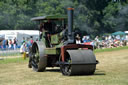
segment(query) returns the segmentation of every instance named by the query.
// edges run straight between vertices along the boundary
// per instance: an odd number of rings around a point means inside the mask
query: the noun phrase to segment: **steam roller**
[[[76,44],[75,40],[75,36],[76,34],[73,30],[73,8],[68,8],[68,16],[57,16],[59,15],[45,16],[35,17],[30,20],[42,22],[43,21],[47,22],[46,21],[50,20],[52,24],[58,22],[60,23],[61,21],[61,25],[58,28],[59,32],[54,30],[58,27],[51,26],[52,29],[49,30],[49,29],[50,28],[44,29],[48,31],[41,31],[39,27],[39,30],[43,33],[41,34],[40,35],[40,41],[34,42],[30,50],[31,50],[29,53],[29,63],[28,65],[30,69],[32,67],[34,71],[39,72],[46,71],[46,67],[60,67],[60,70],[63,75],[71,76],[72,75],[93,75],[96,69],[96,65],[98,62],[96,59],[95,55],[93,53],[93,46],[91,45],[80,44]],[[68,28],[67,28],[64,26],[62,26],[66,24],[67,18],[68,20]],[[60,29],[62,30],[59,30]]]

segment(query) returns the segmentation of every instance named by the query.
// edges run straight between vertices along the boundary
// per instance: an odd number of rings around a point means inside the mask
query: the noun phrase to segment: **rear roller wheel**
[[[34,71],[39,72],[45,71],[45,70],[47,63],[47,59],[45,55],[44,57],[44,52],[45,46],[40,42],[35,42],[34,44],[33,42],[32,50],[31,63],[32,67]]]

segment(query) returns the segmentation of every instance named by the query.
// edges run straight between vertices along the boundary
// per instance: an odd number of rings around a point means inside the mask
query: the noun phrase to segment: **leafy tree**
[[[35,29],[36,27],[35,23],[31,21],[30,22],[30,18],[38,16],[49,15],[62,15],[60,14],[66,15],[67,13],[67,7],[72,7],[75,9],[74,12],[74,28],[78,29],[79,30],[85,31],[86,34],[89,34],[94,36],[98,35],[102,35],[104,33],[111,33],[118,30],[123,30],[121,31],[127,30],[128,22],[127,17],[128,19],[128,9],[127,11],[128,0],[86,0],[0,0],[0,30],[7,29]]]
[[[127,23],[127,12],[128,14],[127,6],[127,2],[123,1],[125,2],[120,2],[116,3],[110,2],[108,6],[103,10],[104,16],[103,21],[105,29],[105,32],[111,32],[109,33],[116,31],[120,31],[118,30],[123,31],[127,30],[126,29]]]

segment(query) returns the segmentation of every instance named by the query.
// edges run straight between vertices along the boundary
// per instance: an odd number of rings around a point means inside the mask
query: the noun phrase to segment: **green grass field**
[[[128,49],[128,46],[125,46],[123,47],[111,48],[99,49],[95,49],[94,51],[95,53],[100,52],[104,52],[111,51],[115,51],[124,49]]]
[[[100,50],[102,51],[96,50],[95,49],[95,54],[97,59],[100,63],[97,66],[96,71],[94,75],[88,75],[90,76],[85,75],[81,76],[63,76],[59,70],[59,68],[47,68],[45,72],[35,72],[28,68],[27,65],[28,59],[24,60],[22,59],[24,58],[12,58],[1,60],[0,61],[0,85],[128,85],[128,80],[127,82],[128,76],[128,50],[126,46],[125,48],[121,48],[109,50],[107,49],[106,51]]]
[[[0,63],[1,64],[6,64],[13,63],[17,63],[22,62],[20,63],[24,62],[28,62],[28,58],[24,59],[21,57],[17,57],[19,58],[1,58]]]

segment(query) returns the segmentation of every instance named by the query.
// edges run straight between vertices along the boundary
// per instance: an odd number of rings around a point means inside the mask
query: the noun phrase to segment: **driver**
[[[47,47],[51,47],[50,40],[51,42],[51,36],[50,38],[52,31],[52,23],[49,19],[47,22],[43,23],[40,24],[40,30],[42,33],[40,37],[42,37],[42,36],[46,39]]]
[[[52,23],[49,19],[45,24],[44,22],[44,30],[48,31],[49,34],[53,33],[52,32]]]

